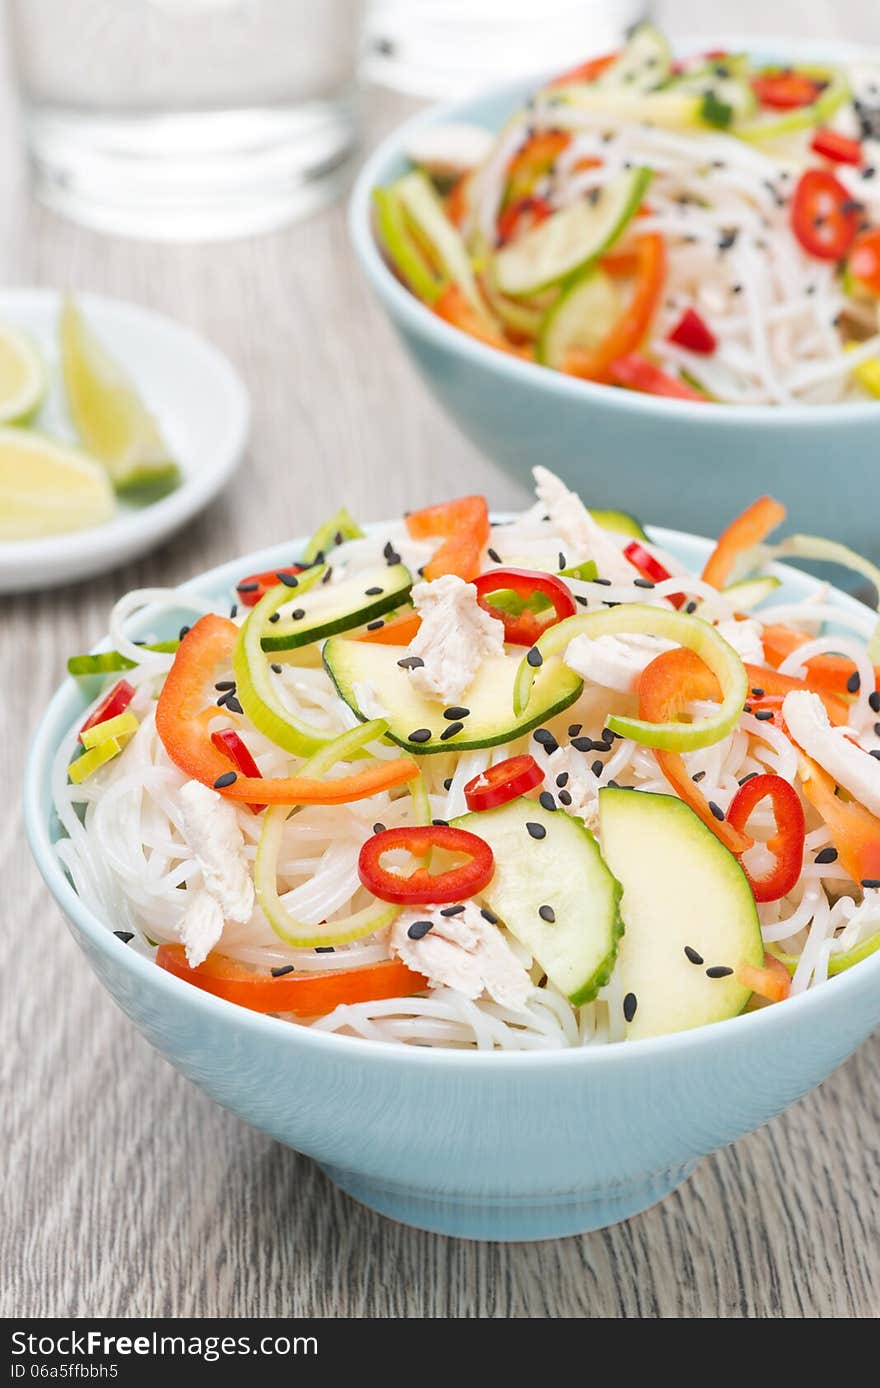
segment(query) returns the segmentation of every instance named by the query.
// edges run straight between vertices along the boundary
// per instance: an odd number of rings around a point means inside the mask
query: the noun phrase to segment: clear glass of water
[[[361,0],[9,0],[7,11],[35,192],[44,203],[72,218],[105,231],[152,239],[183,240],[221,239],[270,230],[315,209],[341,190],[355,145],[356,119],[355,76],[360,44]]]

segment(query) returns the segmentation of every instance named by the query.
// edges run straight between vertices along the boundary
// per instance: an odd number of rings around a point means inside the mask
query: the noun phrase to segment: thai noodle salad
[[[112,649],[73,657],[68,666],[94,697],[61,744],[53,773],[59,856],[78,893],[126,945],[188,983],[236,1004],[321,1030],[421,1046],[522,1050],[593,1045],[690,1029],[827,984],[880,946],[880,707],[876,615],[814,583],[803,600],[788,601],[770,561],[783,556],[840,562],[877,584],[878,570],[842,545],[802,534],[771,542],[786,509],[764,496],[723,532],[701,572],[691,571],[626,513],[591,510],[556,475],[536,466],[536,504],[513,519],[491,521],[483,496],[457,498],[364,532],[343,510],[288,564],[245,576],[214,603],[187,589],[134,591],[118,601],[111,618]],[[147,641],[131,640],[128,621],[137,613]]]
[[[376,234],[387,261],[400,280],[439,317],[488,346],[574,377],[673,399],[746,405],[841,402],[880,396],[880,65],[766,64],[743,53],[714,50],[675,60],[664,36],[642,25],[621,51],[588,61],[545,84],[496,133],[465,123],[416,128],[403,150],[413,167],[391,185],[374,191]]]

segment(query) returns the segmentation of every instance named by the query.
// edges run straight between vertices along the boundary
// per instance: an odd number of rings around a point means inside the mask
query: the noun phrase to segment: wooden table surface
[[[416,379],[361,280],[350,254],[340,207],[275,236],[230,245],[169,247],[98,237],[32,205],[10,113],[10,81],[0,70],[0,260],[4,283],[68,286],[120,295],[178,316],[228,351],[253,393],[254,431],[247,462],[222,499],[185,533],[143,561],[81,586],[7,600],[0,623],[0,667],[6,672],[0,743],[0,776],[12,799],[0,826],[0,918],[7,956],[0,978],[0,1127],[4,1167],[0,1193],[0,1315],[302,1315],[372,1317],[875,1317],[880,1309],[880,1035],[818,1090],[755,1135],[704,1161],[688,1184],[660,1206],[620,1226],[582,1237],[533,1245],[481,1245],[436,1237],[387,1222],[338,1193],[310,1161],[251,1130],[203,1096],[152,1051],[103,993],[76,949],[27,854],[18,806],[26,736],[63,674],[65,657],[101,636],[114,598],[131,586],[174,583],[237,553],[308,531],[343,500],[366,520],[466,490],[484,491],[499,508],[523,500],[518,489],[458,436]],[[776,0],[768,23],[759,0],[714,5],[718,28],[880,40],[874,0]],[[662,17],[681,32],[707,30],[699,0],[667,0]],[[399,118],[407,102],[372,95],[370,136]]]

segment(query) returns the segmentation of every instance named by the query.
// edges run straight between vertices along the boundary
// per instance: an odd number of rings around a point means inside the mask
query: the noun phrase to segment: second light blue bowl
[[[623,507],[658,524],[714,535],[757,496],[770,491],[788,505],[792,527],[831,536],[880,561],[876,497],[880,440],[880,401],[831,406],[737,407],[663,400],[573,379],[537,365],[517,360],[478,342],[439,319],[400,284],[384,262],[373,237],[371,191],[392,182],[408,168],[402,151],[415,129],[460,120],[497,130],[537,85],[530,81],[430,110],[401,126],[379,146],[360,173],[350,204],[350,235],[363,270],[429,388],[465,434],[489,457],[528,484],[531,466],[539,462],[563,476],[594,507]],[[798,45],[786,46],[790,60]]]

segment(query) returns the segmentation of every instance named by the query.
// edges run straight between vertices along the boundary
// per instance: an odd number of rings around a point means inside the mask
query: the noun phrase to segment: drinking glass
[[[360,35],[360,0],[69,0],[8,0],[8,19],[35,192],[42,201],[72,218],[109,232],[155,239],[198,240],[233,237],[272,229],[317,207],[340,190],[355,143],[355,77]]]

